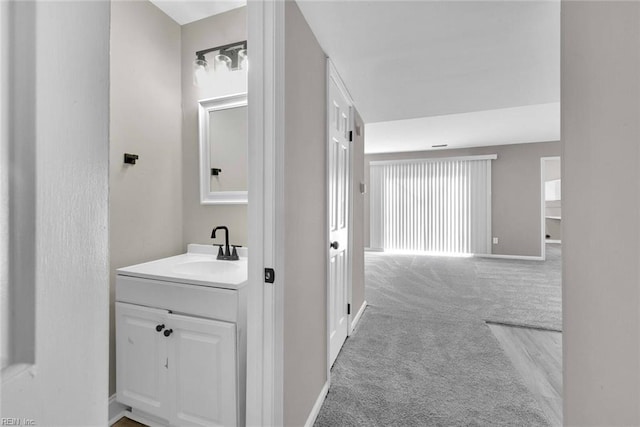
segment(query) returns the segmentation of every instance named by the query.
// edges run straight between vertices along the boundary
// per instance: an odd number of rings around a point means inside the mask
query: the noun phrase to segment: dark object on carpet
[[[471,258],[450,258],[366,253],[366,298],[369,304],[354,335],[347,340],[332,370],[332,384],[315,426],[545,426],[550,424],[484,321],[488,319],[560,329],[561,325],[560,305],[560,249],[548,247],[548,262],[542,262]]]

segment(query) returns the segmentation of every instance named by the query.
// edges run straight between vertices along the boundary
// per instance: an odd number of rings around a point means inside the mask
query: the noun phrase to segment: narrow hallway
[[[560,249],[558,245],[548,245],[547,262],[518,261],[477,258],[447,258],[366,253],[366,289],[369,305],[356,332],[346,342],[332,369],[331,388],[316,422],[316,426],[518,425],[552,425],[485,321],[491,321],[561,330],[561,292]]]

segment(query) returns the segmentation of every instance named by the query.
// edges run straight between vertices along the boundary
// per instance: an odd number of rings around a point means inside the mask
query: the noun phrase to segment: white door
[[[167,340],[165,336],[167,311],[117,302],[116,307],[116,353],[117,375],[117,400],[122,403],[131,406],[162,418],[168,419],[168,410],[166,402],[168,356],[167,351]]]
[[[169,338],[169,379],[172,407],[171,424],[177,426],[237,426],[237,399],[236,336],[235,324],[199,318],[169,314],[167,318],[172,332]]]
[[[349,135],[351,128],[350,105],[335,80],[335,76],[330,72],[330,81],[328,110],[329,124],[329,236],[330,241],[329,254],[329,324],[330,366],[334,362],[347,336],[348,330],[348,316],[347,312],[349,271],[349,216],[350,148]]]

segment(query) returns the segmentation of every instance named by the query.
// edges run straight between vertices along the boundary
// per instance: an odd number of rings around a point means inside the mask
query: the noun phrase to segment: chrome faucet
[[[217,255],[217,260],[231,260],[231,261],[239,259],[236,248],[242,246],[238,245],[230,245],[233,249],[232,251],[230,250],[229,239],[229,229],[225,226],[219,226],[214,228],[211,235],[211,239],[216,238],[216,234],[217,230],[223,230],[225,233],[225,244],[213,244],[220,247]]]

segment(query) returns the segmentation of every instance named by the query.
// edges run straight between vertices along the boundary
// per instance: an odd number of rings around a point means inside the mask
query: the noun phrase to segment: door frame
[[[355,119],[353,99],[341,78],[331,59],[327,56],[326,91],[326,106],[327,110],[326,123],[326,175],[327,185],[326,190],[327,212],[325,230],[326,239],[325,246],[327,252],[326,263],[327,278],[326,295],[326,351],[327,373],[327,385],[331,385],[331,377],[330,373],[331,367],[330,328],[330,267],[329,246],[331,242],[330,235],[330,167],[329,163],[330,155],[329,141],[330,135],[330,115],[331,111],[330,94],[330,85],[332,79],[336,84],[349,105],[349,128],[353,132]],[[354,332],[352,328],[353,310],[352,297],[353,253],[353,141],[350,141],[348,185],[349,195],[347,206],[349,210],[348,217],[348,239],[347,268],[348,272],[347,285],[347,303],[351,305],[351,312],[347,316],[347,338]]]
[[[546,260],[546,193],[546,165],[547,161],[556,160],[561,160],[561,156],[550,156],[546,157],[540,157],[540,180],[541,190],[540,189],[541,198],[541,260],[544,261]]]
[[[251,68],[248,74],[249,175],[248,210],[248,245],[251,252],[248,263],[247,308],[247,362],[246,425],[276,426],[283,425],[284,415],[283,392],[284,232],[284,130],[284,113],[285,91],[284,80],[285,58],[285,2],[276,1],[258,2],[251,1],[247,3],[248,13],[248,41],[251,51]],[[265,283],[265,268],[275,269],[275,283]]]
[[[284,167],[285,39],[285,2],[248,2],[248,42],[251,46],[251,71],[248,75],[249,177],[248,218],[248,246],[252,249],[248,264],[247,307],[247,368],[246,425],[278,426],[284,423],[283,357],[284,269]],[[350,128],[354,124],[353,101],[332,64],[327,58],[327,83],[333,74],[350,105]],[[348,255],[348,304],[352,302],[352,249]],[[349,249],[353,247],[353,196],[349,201]],[[275,269],[275,280],[273,284],[265,282],[264,269],[269,267]],[[327,390],[330,383],[329,338],[327,333]],[[349,189],[353,194],[353,154],[350,158]],[[348,336],[352,333],[353,308],[348,317]],[[327,216],[325,248],[329,248],[329,229]],[[327,312],[327,331],[329,319]],[[328,161],[326,171],[328,178]]]

